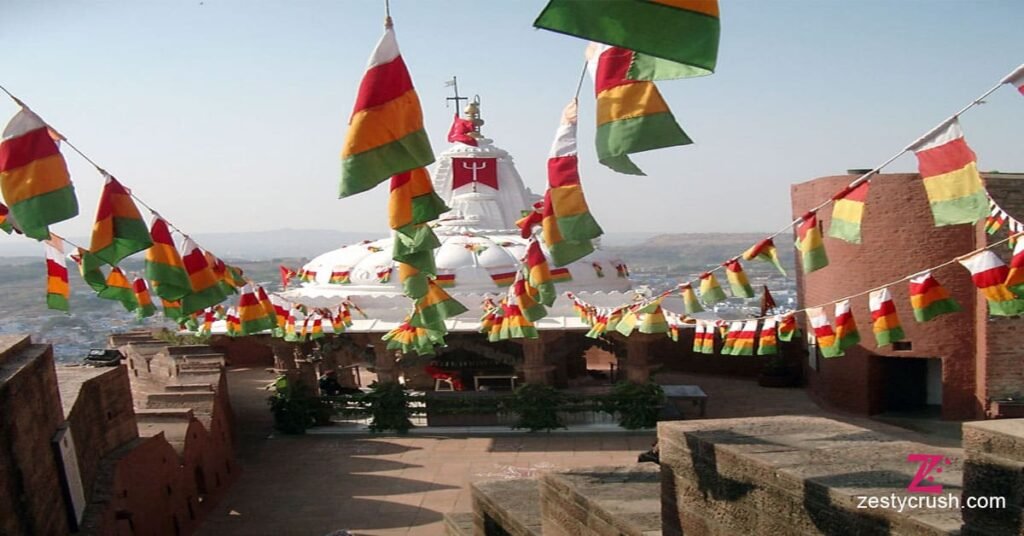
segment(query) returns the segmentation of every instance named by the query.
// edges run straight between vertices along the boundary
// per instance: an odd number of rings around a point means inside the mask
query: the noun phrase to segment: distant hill
[[[605,246],[607,251],[620,255],[632,269],[670,273],[688,273],[702,271],[742,253],[751,246],[766,237],[767,233],[680,233],[656,235],[634,245],[618,246]],[[788,269],[794,265],[793,249],[790,244],[791,238],[788,234],[775,240],[782,263]],[[767,263],[751,263],[747,268],[756,271],[763,267],[767,267]]]
[[[383,232],[376,233],[370,232],[361,233],[314,229],[281,229],[268,231],[232,233],[200,233],[193,235],[197,242],[225,259],[259,260],[290,257],[304,257],[309,258],[339,247],[366,239],[376,239],[387,235]],[[43,256],[43,247],[34,241],[20,237],[10,237],[0,236],[0,257],[29,256]],[[74,242],[86,246],[90,240],[86,237],[69,237]]]

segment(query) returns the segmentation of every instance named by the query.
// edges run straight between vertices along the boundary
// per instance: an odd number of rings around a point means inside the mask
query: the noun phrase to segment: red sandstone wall
[[[220,335],[211,337],[209,345],[219,351],[224,352],[227,365],[235,367],[272,367],[274,363],[274,354],[269,344],[270,336],[231,337]]]
[[[863,338],[861,345],[847,351],[844,357],[821,361],[817,372],[804,364],[809,391],[813,397],[828,405],[857,413],[870,414],[881,410],[883,390],[886,380],[876,356],[941,358],[943,382],[943,419],[968,419],[982,416],[982,400],[976,396],[975,345],[975,291],[968,273],[961,266],[949,266],[933,273],[960,304],[964,311],[939,317],[921,325],[913,319],[906,282],[890,287],[908,339],[914,345],[910,352],[894,352],[890,347],[876,348],[872,334],[867,295],[852,300],[853,312]],[[917,174],[884,174],[873,180],[862,225],[863,244],[857,245],[826,237],[825,245],[830,261],[830,266],[805,276],[798,270],[797,279],[802,307],[829,301],[862,291],[943,262],[975,249],[975,229],[968,225],[935,227],[924,190]],[[831,196],[855,177],[845,175],[817,179],[793,186],[791,191],[793,215],[797,217]],[[817,214],[827,232],[830,217],[830,208]],[[830,305],[825,309],[831,319],[833,311]]]
[[[16,336],[0,337],[0,534],[8,535],[29,534],[67,534],[69,530],[65,504],[60,486],[60,475],[50,443],[57,428],[64,420],[53,362],[52,348],[47,345],[27,345],[28,339],[13,348],[8,346]]]

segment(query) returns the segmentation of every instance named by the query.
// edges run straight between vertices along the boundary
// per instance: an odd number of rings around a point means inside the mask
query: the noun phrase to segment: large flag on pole
[[[591,214],[583,193],[578,168],[577,143],[577,102],[574,98],[564,109],[548,159],[548,187],[545,197],[541,223],[542,227],[542,236],[556,266],[564,266],[587,255],[595,249],[590,241],[604,233]]]
[[[56,135],[41,118],[23,106],[4,129],[0,143],[0,188],[5,202],[22,232],[27,236],[39,240],[50,239],[48,225],[72,218],[78,214],[78,204],[65,161],[55,140]]]
[[[398,47],[393,28],[389,25],[372,53],[359,88],[342,151],[342,172],[340,196],[345,197],[368,190],[394,175],[430,164],[435,159],[423,125],[421,106]]]
[[[682,130],[653,82],[634,80],[628,77],[629,68],[633,64],[634,52],[627,49],[592,43],[587,50],[587,66],[594,81],[597,104],[597,153],[601,163],[617,172],[636,175],[645,175],[629,158],[630,154],[674,146],[691,144],[692,140]]]
[[[533,26],[590,40],[630,49],[685,66],[688,70],[686,77],[710,74],[716,67],[720,29],[718,0],[633,0],[605,1],[583,0],[551,0],[534,22]]]
[[[919,161],[919,172],[923,180],[936,226],[941,226],[966,223],[974,223],[988,215],[989,203],[977,166],[975,154],[966,143],[958,120],[954,119],[939,127],[911,146]]]

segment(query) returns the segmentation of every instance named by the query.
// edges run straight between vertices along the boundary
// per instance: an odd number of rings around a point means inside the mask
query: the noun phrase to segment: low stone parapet
[[[479,482],[471,485],[473,509],[474,534],[484,535],[537,536],[541,534],[541,515],[540,494],[537,480],[530,478]]]
[[[1012,419],[963,423],[963,443],[966,459],[964,466],[964,497],[981,497],[1004,496],[1007,502],[1004,508],[965,508],[963,512],[964,525],[962,533],[966,536],[1024,535],[1024,419]]]
[[[660,495],[661,489],[659,468],[652,463],[623,467],[592,467],[544,474],[540,479],[540,497],[543,534],[549,536],[588,535],[603,536],[648,536],[661,533]]]
[[[800,534],[889,534],[948,535],[960,533],[961,520],[959,508],[910,508],[886,507],[877,500],[919,500],[928,495],[908,490],[920,465],[907,459],[909,454],[940,455],[944,461],[920,485],[942,485],[942,494],[960,496],[962,489],[962,454],[956,449],[945,449],[901,440],[863,428],[825,418],[798,416],[660,423],[658,428],[661,468],[663,533],[667,535]]]

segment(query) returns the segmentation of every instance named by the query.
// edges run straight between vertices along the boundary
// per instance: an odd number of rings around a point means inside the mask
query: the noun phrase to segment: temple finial
[[[480,118],[480,99],[479,95],[475,95],[470,103],[466,107],[464,111],[468,120],[470,120],[473,125],[473,132],[467,134],[471,137],[478,139],[483,138],[480,127],[486,122]]]

